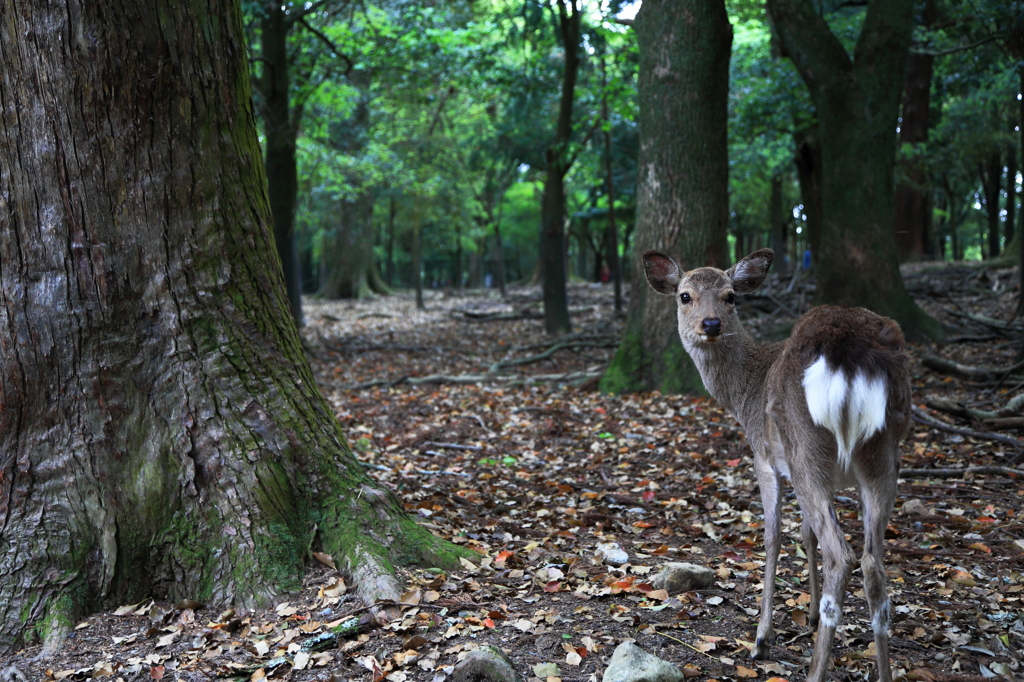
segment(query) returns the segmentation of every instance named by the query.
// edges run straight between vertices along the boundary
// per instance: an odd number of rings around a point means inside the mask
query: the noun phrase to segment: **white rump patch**
[[[849,470],[852,453],[858,444],[866,440],[884,427],[887,401],[885,380],[881,377],[869,379],[861,372],[857,372],[851,382],[843,371],[829,368],[824,357],[820,357],[806,369],[802,383],[804,388],[809,412],[814,423],[827,429],[836,437],[840,470]]]

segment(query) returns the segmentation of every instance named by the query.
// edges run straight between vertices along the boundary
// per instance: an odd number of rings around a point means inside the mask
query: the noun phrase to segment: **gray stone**
[[[920,516],[931,515],[932,512],[926,507],[922,500],[914,498],[904,502],[900,509],[900,514],[906,516]]]
[[[679,682],[684,679],[684,675],[676,666],[653,655],[643,650],[634,643],[627,641],[619,645],[615,650],[603,675],[602,682]]]
[[[618,543],[610,542],[597,545],[595,556],[601,561],[606,564],[613,565],[621,565],[629,562],[629,558],[628,553],[624,551]]]
[[[452,682],[524,682],[522,677],[516,670],[511,662],[501,649],[492,645],[484,645],[468,654],[464,660],[455,666],[451,676]]]
[[[656,588],[665,589],[670,595],[674,595],[690,591],[710,588],[714,585],[715,573],[711,568],[690,563],[678,562],[671,562],[664,565],[660,573],[653,579],[651,584]]]

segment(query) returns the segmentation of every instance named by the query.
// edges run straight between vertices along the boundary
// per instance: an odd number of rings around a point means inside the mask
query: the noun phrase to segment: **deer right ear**
[[[774,259],[774,252],[770,249],[761,249],[750,254],[733,265],[725,274],[731,281],[735,292],[739,294],[751,293],[759,287],[764,280]]]
[[[672,258],[654,250],[648,250],[643,253],[643,263],[647,280],[658,293],[669,295],[674,295],[681,278],[681,269]]]

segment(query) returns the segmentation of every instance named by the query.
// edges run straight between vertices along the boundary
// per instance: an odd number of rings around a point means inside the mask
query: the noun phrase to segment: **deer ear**
[[[673,259],[659,252],[652,250],[643,252],[643,263],[647,280],[654,289],[661,294],[674,295],[681,278],[681,269]]]
[[[750,254],[733,265],[726,273],[732,282],[735,292],[741,294],[751,293],[759,287],[765,278],[774,259],[774,252],[770,249],[761,249]]]

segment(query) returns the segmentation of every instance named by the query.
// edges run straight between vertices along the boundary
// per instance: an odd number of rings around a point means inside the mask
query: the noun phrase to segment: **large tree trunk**
[[[75,0],[61,4],[25,3],[0,7],[0,260],[0,538],[0,655],[40,636],[52,646],[85,611],[150,596],[253,605],[299,587],[311,547],[330,553],[352,575],[365,598],[399,595],[384,566],[414,560],[451,563],[454,553],[411,520],[391,493],[368,478],[352,454],[304,359],[273,243],[271,214],[255,127],[239,6],[232,0],[124,3]]]
[[[259,89],[262,96],[261,114],[265,124],[266,169],[271,210],[273,215],[275,243],[280,259],[292,314],[300,328],[304,323],[301,302],[301,276],[294,226],[297,190],[296,142],[301,111],[292,112],[290,104],[290,87],[287,37],[291,24],[281,3],[270,2],[263,9],[263,15],[260,23],[263,67],[263,75],[259,82]]]
[[[898,258],[901,262],[922,260],[932,254],[932,217],[931,194],[927,172],[924,163],[916,157],[905,161],[901,167],[905,178],[897,185],[895,195],[895,227]],[[934,58],[931,54],[913,53],[908,56],[903,92],[899,139],[900,146],[920,144],[927,141],[929,124],[930,90]],[[935,0],[927,0],[922,25],[929,26],[934,22],[936,11]]]
[[[639,92],[640,155],[637,194],[636,251],[654,248],[673,255],[688,269],[706,265],[728,266],[727,232],[729,212],[727,146],[727,95],[732,33],[723,0],[645,0],[634,23],[640,49]],[[664,392],[704,392],[701,379],[678,339],[675,300],[655,293],[645,281],[643,267],[634,267],[626,330],[621,344],[601,383],[601,390],[620,392],[659,389]]]
[[[815,103],[822,151],[822,197],[823,227],[818,264],[818,301],[824,303],[864,306],[896,319],[911,338],[932,337],[942,334],[938,323],[924,313],[907,293],[899,272],[894,233],[894,197],[895,131],[913,22],[913,0],[870,0],[852,60],[809,0],[768,0],[768,9],[786,54],[792,58]]]
[[[573,130],[572,115],[576,83],[580,60],[581,16],[575,0],[559,0],[559,37],[565,53],[559,107],[554,139],[546,152],[546,167],[541,208],[540,259],[544,308],[545,329],[548,334],[563,334],[571,331],[566,288],[566,241],[564,224],[566,211],[565,177],[572,163],[569,147]]]

